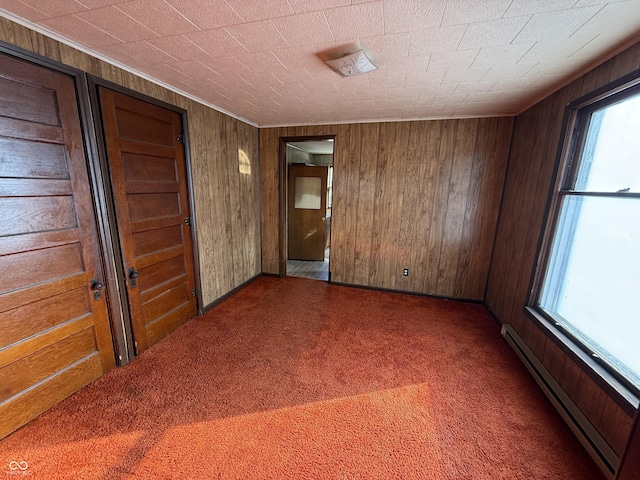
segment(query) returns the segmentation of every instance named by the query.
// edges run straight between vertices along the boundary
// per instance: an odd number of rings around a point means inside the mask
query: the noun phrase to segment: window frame
[[[559,223],[564,198],[570,196],[624,198],[640,198],[640,193],[620,192],[597,192],[574,190],[570,188],[575,183],[592,113],[640,93],[640,69],[571,102],[566,106],[558,149],[539,242],[529,288],[529,293],[524,310],[527,315],[600,386],[630,415],[639,407],[640,389],[629,381],[604,359],[570,331],[557,319],[540,305],[546,274],[550,267],[554,238],[562,227]]]

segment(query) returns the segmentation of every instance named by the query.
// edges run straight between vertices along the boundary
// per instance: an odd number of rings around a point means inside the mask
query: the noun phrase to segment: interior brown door
[[[98,240],[73,80],[67,76],[0,53],[0,439],[115,366],[115,362],[101,269]]]
[[[182,132],[180,114],[101,87],[99,91],[109,167],[116,212],[117,226],[126,277],[130,314],[136,349],[139,354],[195,315],[197,308],[193,260],[193,250],[190,230],[188,193],[183,148],[178,139]]]
[[[324,253],[326,245],[326,201],[328,166],[309,166],[301,164],[291,164],[289,168],[288,207],[288,258],[299,260],[324,260]]]

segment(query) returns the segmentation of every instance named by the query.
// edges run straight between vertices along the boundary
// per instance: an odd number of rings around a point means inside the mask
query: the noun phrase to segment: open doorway
[[[286,275],[327,281],[331,278],[329,269],[331,245],[330,241],[333,182],[333,138],[319,138],[317,139],[288,139],[284,144],[285,149],[286,185],[284,198],[286,225],[285,237]]]

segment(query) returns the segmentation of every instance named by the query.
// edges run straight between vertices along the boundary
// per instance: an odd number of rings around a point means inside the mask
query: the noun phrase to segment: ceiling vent
[[[331,67],[336,72],[345,77],[350,77],[366,73],[377,69],[376,65],[373,65],[362,50],[344,56],[338,59],[325,61],[325,63]]]

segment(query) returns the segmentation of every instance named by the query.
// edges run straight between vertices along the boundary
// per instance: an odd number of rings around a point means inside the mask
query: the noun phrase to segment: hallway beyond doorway
[[[329,277],[329,254],[330,248],[325,248],[324,261],[287,260],[287,275],[289,276],[305,278],[317,280],[328,281]]]

